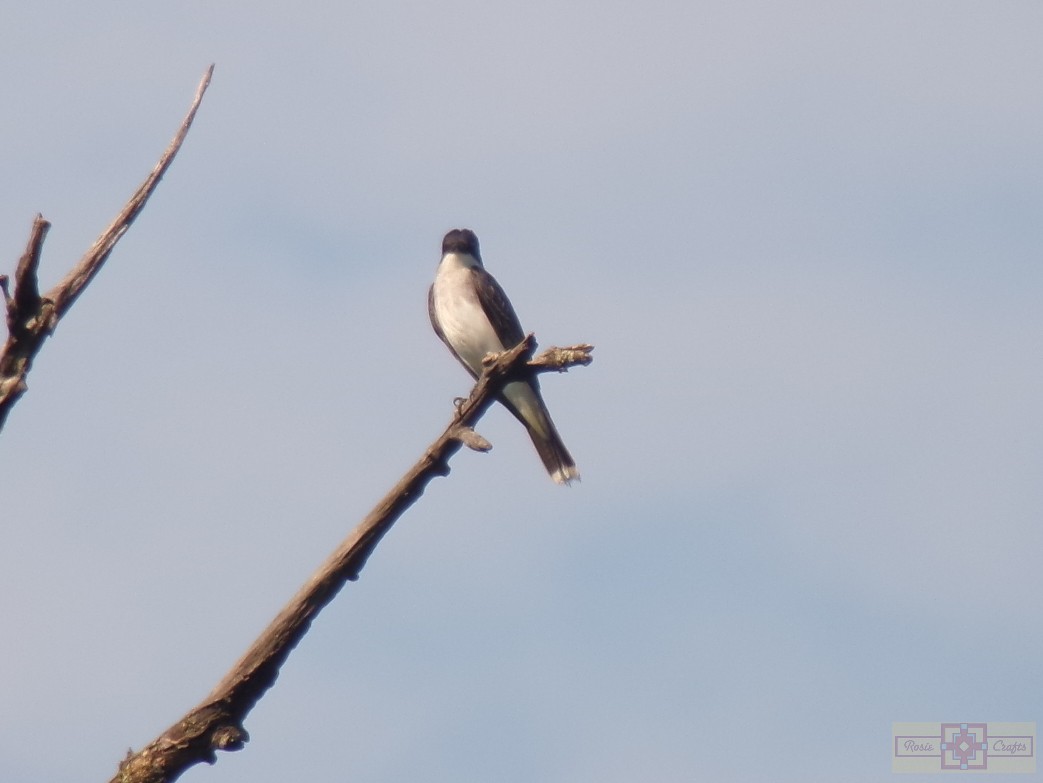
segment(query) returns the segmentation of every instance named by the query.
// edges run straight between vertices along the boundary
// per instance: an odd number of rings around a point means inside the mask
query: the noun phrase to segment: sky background
[[[460,453],[319,619],[247,722],[251,743],[183,776],[189,783],[248,781],[877,781],[889,779],[893,721],[1043,721],[1043,307],[1043,4],[1036,2],[638,2],[74,3],[43,0],[0,9],[0,269],[11,274],[37,211],[54,223],[44,249],[42,284],[52,286],[84,252],[156,163],[211,61],[217,72],[185,146],[147,208],[43,350],[0,439],[0,778],[6,781],[108,780],[128,748],[140,748],[201,700],[321,561],[438,435],[471,382],[429,327],[425,300],[445,230],[468,226],[479,234],[485,261],[542,344],[595,343],[595,364],[543,380],[544,395],[584,478],[569,490],[551,483],[518,423],[498,408],[479,423],[491,454]]]

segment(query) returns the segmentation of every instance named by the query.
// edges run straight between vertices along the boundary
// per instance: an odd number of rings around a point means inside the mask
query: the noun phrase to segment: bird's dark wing
[[[471,274],[479,302],[505,349],[513,348],[521,342],[525,336],[519,320],[510,301],[496,280],[483,267],[471,267]]]

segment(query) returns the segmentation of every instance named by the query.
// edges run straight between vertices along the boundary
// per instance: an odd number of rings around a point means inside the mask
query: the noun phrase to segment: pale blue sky
[[[217,62],[215,78],[184,149],[145,212],[43,352],[0,440],[0,621],[0,779],[41,783],[107,779],[128,747],[141,747],[203,697],[314,568],[440,431],[470,380],[430,331],[425,303],[443,232],[457,226],[478,231],[486,261],[542,344],[596,343],[594,365],[543,382],[546,399],[584,477],[570,490],[551,484],[517,422],[498,409],[480,424],[494,452],[460,454],[320,619],[248,721],[251,744],[183,781],[793,781],[890,780],[889,734],[892,721],[1043,721],[1043,411],[1043,92],[1043,6],[1035,2],[382,3],[42,3],[0,10],[0,267],[11,272],[37,210],[54,223],[44,251],[44,284],[64,275],[148,172],[173,133],[207,64]]]

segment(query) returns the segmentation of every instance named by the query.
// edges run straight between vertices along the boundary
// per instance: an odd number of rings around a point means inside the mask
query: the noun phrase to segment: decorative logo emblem
[[[893,728],[893,751],[892,772],[923,772],[968,771],[1007,773],[1035,773],[1035,723],[894,723]]]

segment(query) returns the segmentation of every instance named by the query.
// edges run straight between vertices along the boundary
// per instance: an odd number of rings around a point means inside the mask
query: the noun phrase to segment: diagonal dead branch
[[[35,219],[26,252],[19,261],[15,275],[13,296],[8,290],[7,277],[0,277],[0,286],[3,290],[7,312],[8,338],[0,354],[0,431],[10,410],[27,389],[26,378],[37,354],[60,320],[102,267],[118,241],[126,232],[145,205],[181,147],[212,77],[215,66],[211,65],[200,82],[190,109],[178,131],[153,170],[109,226],[63,280],[43,296],[39,293],[37,273],[44,239],[50,224],[39,215]]]
[[[171,783],[190,767],[201,762],[215,763],[217,750],[240,750],[249,738],[243,724],[249,712],[276,680],[282,665],[306,633],[315,617],[337,594],[348,581],[356,580],[372,551],[396,521],[421,495],[432,478],[449,475],[448,460],[465,444],[461,432],[470,429],[495,401],[504,383],[521,373],[536,373],[589,364],[592,346],[581,346],[577,353],[552,348],[530,361],[536,342],[531,334],[516,347],[497,356],[486,367],[467,399],[459,404],[449,425],[398,483],[324,562],[202,703],[136,754],[129,754],[110,783]]]
[[[152,171],[107,229],[103,232],[80,261],[70,272],[48,295],[54,300],[55,319],[62,317],[105,262],[116,244],[125,233],[142,210],[179,150],[192,124],[199,106],[212,78],[214,65],[210,65],[199,84],[190,109],[170,144]]]

